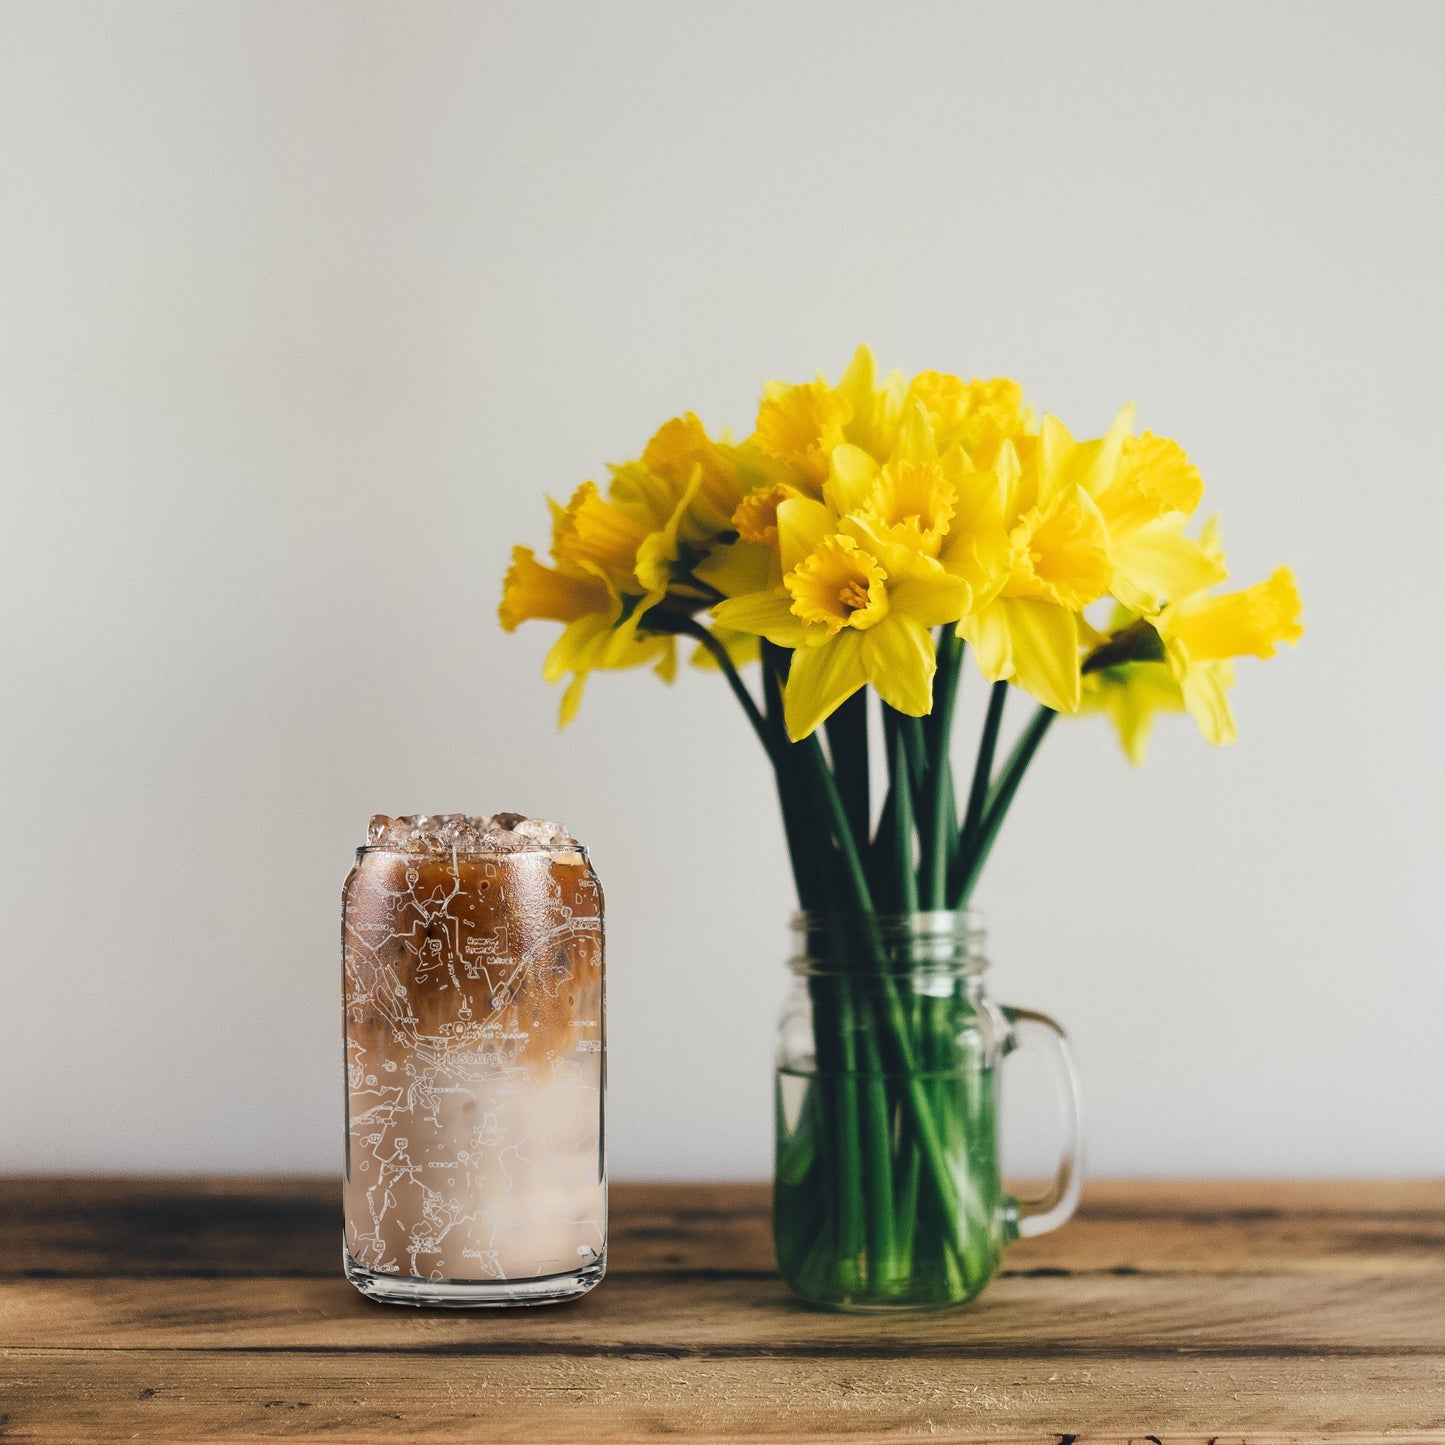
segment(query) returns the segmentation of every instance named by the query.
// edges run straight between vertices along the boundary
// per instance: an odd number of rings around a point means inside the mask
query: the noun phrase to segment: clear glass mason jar
[[[812,914],[795,917],[791,988],[782,1019],[777,1074],[774,1233],[780,1272],[796,1294],[815,1304],[850,1310],[945,1307],[973,1298],[995,1276],[1003,1246],[1012,1238],[1046,1232],[1070,1218],[1080,1193],[1078,1082],[1062,1028],[1045,1014],[998,1006],[985,992],[982,926],[973,912],[930,912],[859,919]],[[1002,1189],[997,1144],[999,1065],[1011,1051],[1025,1045],[1044,1046],[1057,1059],[1066,1135],[1057,1174],[1044,1197],[1022,1201]]]
[[[472,851],[361,847],[343,894],[343,967],[347,1101],[344,1189],[344,1269],[352,1284],[373,1299],[407,1304],[472,1306],[553,1302],[581,1294],[601,1280],[606,1256],[605,1060],[602,893],[583,848],[538,845]]]

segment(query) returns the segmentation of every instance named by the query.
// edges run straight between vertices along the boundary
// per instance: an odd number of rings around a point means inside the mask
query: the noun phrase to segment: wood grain
[[[231,1178],[0,1178],[0,1275],[225,1277],[247,1275],[334,1277],[339,1270],[342,1220],[339,1182],[310,1179],[239,1177]],[[773,1272],[768,1186],[760,1184],[670,1186],[616,1183],[612,1186],[609,1271],[675,1269]]]
[[[1342,1373],[1333,1360],[1133,1361],[1110,1365],[1094,1357],[950,1362],[749,1360],[509,1359],[479,1361],[282,1354],[69,1351],[32,1353],[18,1362],[0,1354],[0,1363],[44,1409],[15,1411],[8,1439],[74,1442],[84,1440],[212,1441],[279,1437],[363,1442],[382,1439],[488,1442],[651,1442],[664,1437],[737,1442],[820,1440],[1037,1441],[1208,1441],[1379,1441],[1397,1433],[1412,1442],[1445,1441],[1445,1371],[1439,1362],[1377,1355]]]
[[[379,1307],[360,1298],[338,1274],[339,1208],[334,1184],[309,1180],[0,1180],[0,1439],[38,1441],[292,1439],[579,1440],[957,1440],[1361,1441],[1394,1438],[1445,1443],[1445,1183],[1109,1182],[1090,1187],[1081,1217],[1059,1234],[1013,1247],[1003,1277],[966,1310],[883,1319],[819,1313],[797,1305],[773,1276],[763,1185],[616,1185],[608,1281],[581,1302],[549,1310],[456,1313]]]
[[[801,1357],[956,1358],[998,1355],[1099,1354],[1118,1357],[1189,1353],[1220,1356],[1383,1353],[1445,1356],[1445,1275],[1418,1280],[1396,1275],[1366,1282],[1308,1277],[1202,1277],[1182,1291],[1177,1278],[1083,1276],[1052,1280],[1047,1289],[1032,1279],[1001,1279],[965,1311],[892,1317],[823,1314],[798,1307],[777,1280],[692,1278],[685,1289],[668,1289],[643,1275],[621,1276],[566,1309],[449,1314],[371,1305],[341,1279],[291,1281],[283,1291],[268,1279],[111,1281],[103,1289],[78,1281],[16,1281],[0,1296],[0,1348],[105,1348],[122,1339],[127,1348],[289,1349],[450,1354],[459,1358],[533,1353],[633,1357]]]
[[[1009,1251],[1004,1273],[1050,1270],[1164,1273],[1373,1273],[1445,1271],[1445,1181],[1103,1181],[1090,1185],[1082,1210],[1065,1232],[1018,1243]],[[339,1185],[327,1180],[283,1178],[0,1178],[0,1279],[7,1275],[335,1276],[341,1226]],[[773,1274],[767,1184],[620,1184],[613,1184],[609,1272],[677,1271]]]

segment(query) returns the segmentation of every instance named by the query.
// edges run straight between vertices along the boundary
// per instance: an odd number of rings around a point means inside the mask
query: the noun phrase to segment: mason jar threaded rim
[[[790,918],[789,928],[795,939],[795,952],[787,965],[796,974],[818,976],[866,972],[868,949],[893,972],[938,971],[968,975],[983,973],[989,963],[984,953],[985,931],[978,909],[934,910],[869,915],[799,911]]]

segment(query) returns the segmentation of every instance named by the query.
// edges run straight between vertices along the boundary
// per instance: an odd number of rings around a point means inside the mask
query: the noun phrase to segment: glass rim
[[[869,915],[853,912],[794,911],[789,920],[790,932],[799,933],[856,932],[859,928],[870,924],[893,936],[904,935],[921,938],[970,937],[982,933],[984,929],[982,914],[977,908],[969,907],[962,909],[949,909],[879,912]]]
[[[882,955],[883,973],[889,976],[912,974],[976,976],[987,970],[989,962],[983,950],[985,934],[979,912],[973,908],[958,910],[931,910],[877,915],[795,912],[789,926],[797,940],[797,951],[787,964],[797,976],[867,978],[875,970],[848,955],[847,947],[834,947],[834,941],[853,940],[866,930],[873,932]]]
[[[450,846],[440,851],[416,849],[383,844],[364,844],[356,848],[357,860],[372,854],[387,854],[397,857],[424,860],[445,860],[453,858],[463,858],[496,861],[513,856],[533,856],[539,854],[574,853],[580,855],[584,862],[591,863],[586,846],[576,843],[528,843],[522,846],[510,845],[504,848],[467,848]]]

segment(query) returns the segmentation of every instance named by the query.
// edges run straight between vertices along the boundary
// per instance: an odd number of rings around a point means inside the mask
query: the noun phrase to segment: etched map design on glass
[[[569,1297],[595,1285],[604,1268],[606,1231],[604,1010],[602,898],[584,850],[512,837],[511,846],[445,847],[427,832],[403,847],[364,847],[344,890],[343,931],[348,1119],[344,1194],[346,1265],[351,1281],[373,1296],[419,1303],[504,1303]]]

